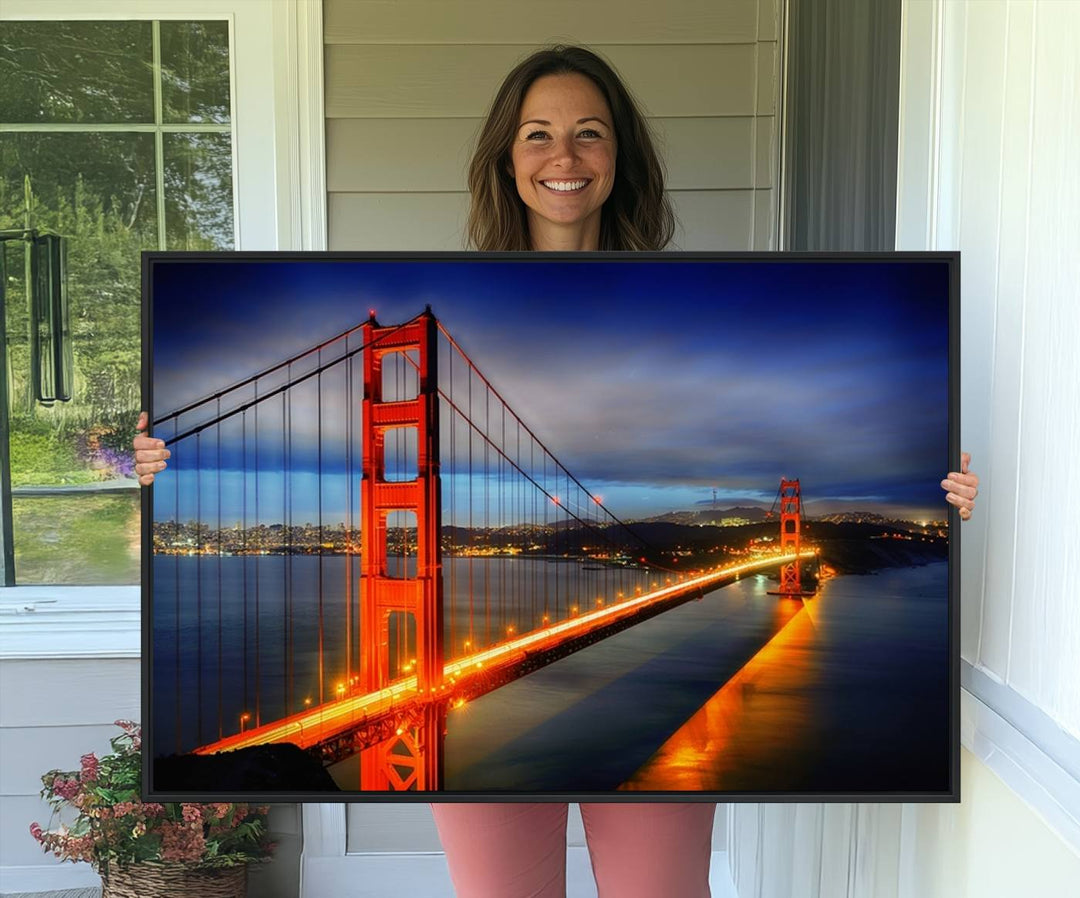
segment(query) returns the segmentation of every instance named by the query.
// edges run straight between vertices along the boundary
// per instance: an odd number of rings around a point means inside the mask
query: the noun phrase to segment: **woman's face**
[[[521,105],[518,128],[511,149],[511,165],[518,192],[527,209],[530,237],[534,247],[551,246],[553,240],[564,248],[578,249],[598,247],[601,208],[611,193],[615,176],[616,142],[611,112],[601,92],[589,78],[577,73],[542,76],[531,85]]]

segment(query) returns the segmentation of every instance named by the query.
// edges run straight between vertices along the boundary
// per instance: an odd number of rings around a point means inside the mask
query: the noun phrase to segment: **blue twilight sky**
[[[225,254],[218,260],[155,261],[153,288],[153,412],[155,419],[360,324],[374,308],[382,325],[404,322],[431,304],[431,309],[508,402],[574,475],[624,518],[711,505],[715,488],[721,505],[772,501],[781,476],[800,477],[808,514],[846,509],[944,517],[939,481],[947,470],[948,266],[944,261],[692,261],[673,254],[662,261],[555,259],[538,254],[513,261],[486,261],[475,255],[456,261],[246,260]],[[295,390],[286,410],[279,397],[260,403],[260,489],[272,496],[288,482],[292,521],[314,520],[320,494],[324,521],[343,520],[348,477],[342,463],[325,454],[317,487],[315,380]],[[193,439],[173,446],[174,462],[155,490],[156,516],[190,518],[211,508],[225,521],[252,519],[252,495],[240,469],[254,460],[229,448],[256,429],[251,410],[200,441],[197,460]],[[341,408],[345,403],[344,365],[323,376],[324,406]],[[289,475],[272,473],[279,461],[283,413],[292,437]],[[323,444],[332,444],[344,426],[344,414],[323,414]],[[221,398],[221,411],[254,397],[250,389]],[[221,475],[173,481],[196,466]],[[181,426],[218,411],[216,400]],[[273,376],[260,381],[260,396],[281,381]],[[294,375],[310,369],[315,356],[293,366]],[[171,423],[156,430],[165,439],[173,432]]]

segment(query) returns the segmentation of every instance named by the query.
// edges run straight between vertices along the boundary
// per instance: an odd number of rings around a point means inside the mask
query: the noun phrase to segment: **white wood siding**
[[[962,438],[985,485],[974,518],[962,530],[962,655],[966,661],[1044,712],[1074,739],[1080,740],[1080,616],[1073,582],[1080,574],[1080,507],[1072,498],[1080,487],[1076,448],[1080,440],[1080,360],[1075,349],[1080,327],[1080,257],[1075,250],[1080,223],[1080,74],[1075,50],[1080,41],[1080,4],[1063,1],[943,3],[937,21],[942,47],[934,132],[905,143],[897,224],[902,248],[959,249],[962,253]],[[926,17],[937,5],[909,0],[909,18]],[[904,188],[909,178],[930,188],[922,198]],[[920,99],[913,90],[904,113],[911,115]]]
[[[35,821],[47,826],[51,811],[39,796],[41,774],[51,769],[78,770],[80,756],[91,751],[102,753],[110,751],[109,739],[120,732],[111,723],[121,718],[140,719],[140,673],[138,656],[125,658],[85,658],[34,660],[0,659],[0,823],[0,869],[52,866],[54,862],[29,835],[29,824]],[[72,886],[97,881],[87,865],[66,865],[60,873],[61,881]]]
[[[328,219],[330,249],[462,249],[468,201],[464,177],[477,131],[496,87],[511,66],[538,46],[562,41],[592,45],[612,61],[648,112],[669,172],[668,184],[679,221],[674,246],[684,249],[775,249],[778,80],[779,0],[720,3],[680,0],[663,8],[652,2],[559,2],[543,7],[543,22],[574,22],[573,33],[546,32],[534,5],[521,2],[442,3],[435,0],[327,0],[324,6]]]

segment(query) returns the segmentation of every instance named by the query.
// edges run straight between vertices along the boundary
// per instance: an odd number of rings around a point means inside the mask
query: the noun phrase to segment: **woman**
[[[658,250],[668,245],[674,231],[674,218],[663,188],[663,174],[643,116],[614,71],[594,53],[578,47],[560,47],[537,52],[516,67],[500,87],[482,130],[467,178],[472,200],[468,224],[469,241],[476,249],[553,251]],[[432,808],[459,898],[558,898],[565,894],[566,803],[437,803]],[[652,898],[656,896],[707,897],[714,803],[687,803],[581,804],[581,810],[600,898]],[[968,471],[969,456],[963,455],[962,472],[950,473],[942,485],[963,519],[970,517],[979,479]],[[162,441],[140,436],[135,439],[136,469],[141,484],[148,485],[170,455]],[[146,428],[146,414],[140,417],[139,430]]]

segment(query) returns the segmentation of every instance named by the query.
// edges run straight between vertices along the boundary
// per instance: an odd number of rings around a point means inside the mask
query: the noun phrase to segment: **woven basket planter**
[[[124,869],[112,868],[107,875],[102,874],[102,898],[185,898],[244,898],[246,892],[247,866],[243,865],[212,870],[196,870],[182,864],[164,864],[138,863]]]

